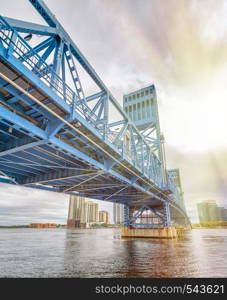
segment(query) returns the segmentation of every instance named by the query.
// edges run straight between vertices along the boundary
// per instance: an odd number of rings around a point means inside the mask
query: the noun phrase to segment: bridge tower
[[[143,88],[124,95],[123,98],[123,109],[134,123],[141,134],[149,145],[160,165],[159,174],[160,181],[159,185],[166,189],[169,177],[168,174],[175,175],[175,174],[167,172],[166,167],[164,144],[164,138],[160,130],[160,126],[158,110],[157,96],[154,84],[153,84]],[[146,205],[141,204],[134,206],[125,207],[125,226],[138,226],[142,227],[165,226],[171,226],[170,206],[167,200],[162,207],[158,206],[156,208]]]
[[[146,141],[150,146],[155,154],[158,158],[162,166],[161,171],[162,183],[163,187],[166,183],[166,168],[165,163],[164,144],[164,138],[160,131],[160,124],[159,119],[157,98],[155,86],[153,84],[136,91],[130,93],[123,96],[123,107],[124,111],[128,114],[129,118],[133,121],[137,128],[144,137]]]

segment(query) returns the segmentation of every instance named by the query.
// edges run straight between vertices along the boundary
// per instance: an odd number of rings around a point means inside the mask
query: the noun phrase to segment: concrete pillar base
[[[177,238],[182,236],[184,231],[186,231],[182,228],[183,229],[177,229],[174,227],[153,228],[138,228],[122,227],[121,230],[121,236],[124,237],[132,237],[155,238],[172,239]]]

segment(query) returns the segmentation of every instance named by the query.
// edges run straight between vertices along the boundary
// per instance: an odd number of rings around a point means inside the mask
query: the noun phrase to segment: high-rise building
[[[197,206],[199,218],[200,223],[206,222],[217,221],[223,221],[227,220],[225,217],[227,210],[223,207],[221,207],[217,206],[216,201],[212,200],[208,200],[197,204]]]
[[[113,203],[113,220],[114,224],[120,224],[124,222],[124,205],[119,203]]]
[[[88,204],[88,222],[90,223],[94,222],[98,222],[99,221],[98,208],[98,203],[95,203],[91,201],[89,201]]]
[[[227,221],[227,209],[223,207],[218,207],[218,214],[217,212],[220,221]]]
[[[77,227],[80,225],[82,212],[84,203],[85,203],[85,197],[75,196],[70,195],[69,206],[68,216],[67,225],[71,227]]]
[[[85,227],[86,225],[89,221],[88,208],[88,204],[89,206],[88,202],[84,202],[83,206],[82,207],[80,222],[82,225],[83,223]]]
[[[108,224],[109,222],[109,213],[106,211],[99,211],[99,222],[105,223]]]
[[[223,220],[223,221],[227,221],[227,210],[225,207],[222,212]]]
[[[70,196],[69,208],[67,225],[70,227],[86,227],[88,223],[97,222],[98,222],[99,218],[98,211],[98,203],[95,203],[91,201],[85,202],[85,198],[84,197],[74,196]]]
[[[213,209],[216,204],[216,202],[211,200],[207,200],[197,204],[198,214],[200,223],[206,222],[210,221],[215,218],[215,216],[214,209]]]

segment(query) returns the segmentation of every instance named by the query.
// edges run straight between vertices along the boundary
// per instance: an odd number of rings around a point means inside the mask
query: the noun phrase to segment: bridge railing
[[[73,105],[80,115],[85,116],[88,120],[94,124],[97,119],[97,117],[85,103],[84,104],[86,107],[86,112],[82,109],[81,105],[77,100],[77,95],[64,80],[54,71],[52,65],[48,65],[44,59],[39,55],[33,49],[7,22],[4,18],[0,16],[0,40],[5,48],[19,60],[31,71],[35,74],[48,86],[64,101],[71,106],[76,102],[77,102],[77,105]]]
[[[6,22],[4,18],[0,16],[0,38],[3,45],[9,52],[11,51],[14,56],[23,62],[24,65],[34,73],[43,81],[56,92],[58,96],[68,104],[70,105],[73,103],[75,95],[74,91],[55,73],[50,65],[47,64],[32,48],[10,25]]]

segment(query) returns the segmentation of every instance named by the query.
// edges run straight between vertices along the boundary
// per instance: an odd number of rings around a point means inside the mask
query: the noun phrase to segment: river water
[[[0,277],[81,277],[85,278],[92,277],[205,277],[227,277],[227,229],[195,229],[186,233],[184,239],[178,240],[141,239],[121,238],[118,229],[25,229],[0,229]]]

